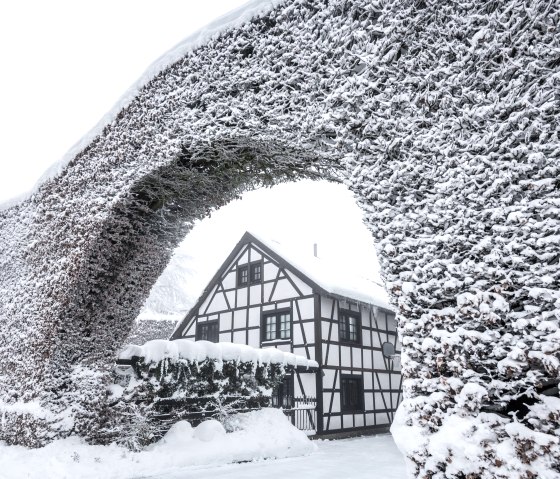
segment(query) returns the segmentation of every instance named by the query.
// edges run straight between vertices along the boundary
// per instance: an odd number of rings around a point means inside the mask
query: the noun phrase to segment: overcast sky
[[[3,60],[0,78],[0,203],[32,188],[45,169],[58,160],[91,129],[155,60],[183,39],[218,17],[243,4],[246,0],[208,0],[201,2],[178,0],[122,0],[70,1],[66,0],[0,2],[0,56]],[[312,252],[313,242],[319,243],[319,251],[323,257],[347,262],[362,272],[375,274],[376,264],[371,237],[361,222],[361,214],[348,191],[342,186],[308,182],[293,186],[282,185],[276,188],[250,193],[241,201],[235,202],[196,227],[190,239],[186,239],[181,251],[196,255],[197,277],[209,278],[214,269],[247,228],[256,231],[262,235]]]
[[[0,178],[0,202],[30,189],[48,166],[57,161],[102,118],[151,63],[182,40],[214,19],[243,4],[246,0],[207,0],[203,1],[167,0],[150,1],[144,0],[22,0],[0,2],[0,57],[2,62],[0,80],[0,160],[2,167]]]

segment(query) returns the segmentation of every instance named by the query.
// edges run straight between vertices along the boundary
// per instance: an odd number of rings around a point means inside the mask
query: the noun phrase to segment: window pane
[[[354,316],[344,313],[340,315],[339,326],[340,341],[359,342],[360,338],[359,333],[360,323],[359,319]]]
[[[340,339],[343,340],[348,340],[347,323],[346,325],[347,317],[345,316],[341,316],[340,321]]]
[[[254,282],[259,282],[261,279],[261,274],[262,272],[260,263],[256,264],[251,265],[251,281]]]
[[[269,316],[265,318],[265,340],[271,340],[276,339],[276,316]]]
[[[357,322],[356,318],[349,316],[348,319],[348,339],[351,341],[357,341]]]
[[[243,266],[238,269],[238,283],[239,285],[243,285],[248,283],[248,266]]]
[[[218,334],[219,330],[217,321],[213,321],[211,322],[207,322],[198,324],[196,330],[196,340],[204,340],[214,342],[218,342]]]
[[[285,313],[279,316],[280,324],[280,337],[281,339],[285,339],[290,338],[290,318],[289,314]]]
[[[217,323],[212,323],[208,325],[208,327],[207,340],[213,342],[218,342],[218,323],[216,322]]]

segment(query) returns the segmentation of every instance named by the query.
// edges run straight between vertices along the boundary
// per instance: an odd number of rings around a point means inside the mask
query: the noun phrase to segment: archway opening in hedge
[[[276,243],[303,260],[317,256],[321,261],[355,276],[370,279],[378,283],[382,282],[372,236],[363,221],[363,213],[349,189],[342,183],[323,180],[300,180],[244,193],[240,198],[212,212],[210,216],[196,222],[191,230],[176,248],[165,270],[155,283],[139,315],[134,329],[141,325],[152,330],[155,338],[169,337],[173,322],[184,317],[243,234],[247,231],[257,234],[261,238]],[[149,334],[135,334],[126,340],[132,342],[150,338]]]

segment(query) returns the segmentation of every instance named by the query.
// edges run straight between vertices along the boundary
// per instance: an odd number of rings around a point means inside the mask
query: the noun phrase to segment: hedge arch
[[[242,24],[228,28],[187,54],[148,82],[108,126],[53,179],[44,183],[32,197],[0,213],[0,385],[3,415],[0,440],[36,446],[74,432],[94,440],[107,415],[105,386],[113,358],[149,291],[193,221],[249,189],[300,177],[334,178],[345,182],[355,193],[376,242],[386,280],[399,311],[404,353],[405,399],[395,431],[407,456],[412,476],[440,478],[537,477],[558,477],[560,462],[558,442],[560,337],[559,83],[560,47],[558,2],[520,0],[487,2],[416,0],[296,0],[279,2]]]

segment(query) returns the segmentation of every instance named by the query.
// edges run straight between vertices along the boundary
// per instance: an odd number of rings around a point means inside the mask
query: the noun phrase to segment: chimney
[[[314,243],[313,247],[314,253],[314,255],[317,259],[318,255],[318,247],[317,243]]]

